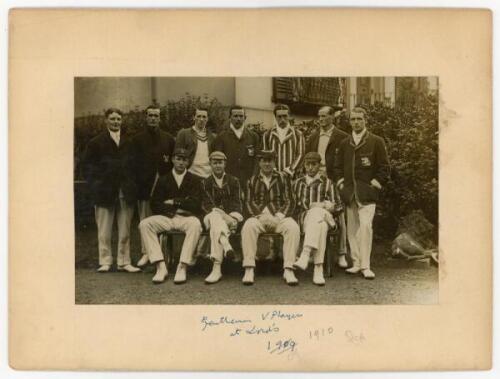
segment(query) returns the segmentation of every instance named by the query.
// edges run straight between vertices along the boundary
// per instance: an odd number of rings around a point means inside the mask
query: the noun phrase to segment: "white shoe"
[[[299,283],[297,278],[296,278],[294,273],[292,269],[286,269],[288,268],[284,269],[284,273],[283,277],[286,283],[287,284],[291,286],[295,286]]]
[[[245,269],[245,273],[243,278],[242,281],[244,285],[253,285],[254,283],[254,268],[252,267],[246,267]]]
[[[182,284],[186,282],[187,280],[186,269],[186,265],[182,263],[180,263],[177,268],[176,273],[174,279],[174,284]]]
[[[205,283],[208,284],[214,284],[221,280],[222,275],[221,271],[221,267],[220,263],[214,263],[212,270],[209,276],[205,279]]]
[[[137,262],[137,266],[141,268],[145,266],[149,263],[149,258],[147,254],[143,254],[139,261]]]
[[[105,272],[109,272],[111,267],[110,265],[101,265],[97,270],[97,272],[103,273]]]
[[[362,269],[362,274],[365,279],[367,279],[371,280],[375,278],[375,276],[374,272],[369,269],[364,269],[363,271]]]
[[[324,286],[325,284],[325,280],[323,274],[323,266],[322,264],[318,264],[314,266],[313,283],[316,285],[320,286]]]
[[[165,269],[158,269],[155,275],[152,279],[152,281],[154,284],[158,284],[163,283],[166,279],[168,275],[168,271]]]
[[[347,262],[345,254],[338,256],[338,261],[337,263],[340,268],[347,268],[348,266],[348,262]]]
[[[141,270],[141,269],[137,267],[135,267],[129,264],[122,266],[118,266],[117,269],[119,271],[125,271],[130,273],[134,273],[142,271]]]
[[[362,270],[358,267],[354,266],[353,267],[346,269],[345,272],[349,274],[357,274]]]
[[[293,266],[305,271],[306,270],[309,263],[309,259],[310,255],[308,252],[305,252],[303,251],[300,256],[298,260],[293,264]]]

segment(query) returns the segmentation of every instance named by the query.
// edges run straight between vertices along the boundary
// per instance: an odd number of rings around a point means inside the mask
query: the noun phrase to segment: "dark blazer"
[[[325,159],[326,171],[328,178],[332,180],[334,176],[335,157],[341,144],[344,139],[348,138],[349,135],[337,127],[335,127],[332,132],[325,153]],[[318,129],[312,132],[306,144],[306,153],[311,151],[318,152],[320,134],[320,130]]]
[[[345,204],[350,204],[355,197],[360,203],[365,204],[378,202],[380,190],[369,183],[375,178],[383,187],[389,179],[390,169],[389,162],[384,140],[380,137],[367,131],[358,145],[355,145],[352,135],[343,141],[338,151],[334,173],[335,180],[338,186],[343,181],[343,186],[340,191],[340,195]]]
[[[189,172],[186,173],[180,187],[178,187],[171,170],[164,175],[160,177],[154,190],[151,199],[151,208],[154,215],[163,215],[169,217],[173,217],[178,209],[185,211],[186,215],[192,215],[197,217],[201,217],[201,185],[199,179],[194,175]],[[174,205],[165,205],[164,200],[174,199]]]
[[[233,212],[236,212],[242,215],[242,204],[240,184],[237,178],[228,174],[224,175],[222,189],[218,186],[213,175],[210,175],[209,177],[202,180],[202,209],[205,214],[210,213],[214,208],[218,208],[229,214]]]
[[[157,171],[160,176],[165,174],[172,169],[172,164],[171,159],[175,145],[175,140],[170,134],[160,129],[156,133],[152,131],[146,126],[145,130],[141,131],[134,137],[132,146],[135,178],[137,189],[137,194],[138,200],[146,200],[150,199],[152,189],[156,176]]]
[[[118,147],[111,137],[107,129],[90,140],[85,150],[83,161],[84,176],[87,180],[94,205],[103,206],[112,206],[119,197],[119,191],[121,187],[125,199],[129,204],[133,204],[136,199],[136,189],[133,176],[130,147],[130,140],[122,129],[120,136],[120,143]]]
[[[238,178],[243,189],[248,179],[256,173],[256,155],[260,148],[260,139],[257,134],[245,126],[241,138],[238,139],[233,130],[228,126],[225,130],[218,134],[213,143],[213,150],[224,152],[227,158],[226,169],[227,173]]]
[[[191,165],[196,152],[197,146],[197,137],[193,127],[190,127],[179,130],[176,139],[175,148],[184,148],[188,152],[190,159],[189,165]],[[208,146],[209,154],[213,151],[212,146],[215,139],[215,135],[207,129],[206,131],[208,140]]]

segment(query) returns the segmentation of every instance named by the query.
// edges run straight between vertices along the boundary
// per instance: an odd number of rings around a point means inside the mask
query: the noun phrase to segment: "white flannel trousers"
[[[370,269],[370,258],[372,247],[373,230],[372,227],[373,218],[375,213],[376,204],[370,204],[364,205],[358,204],[356,200],[353,200],[346,210],[347,214],[347,233],[353,262],[353,266],[363,269]]]
[[[292,269],[296,258],[300,240],[300,229],[294,218],[286,217],[278,223],[273,232],[281,234],[283,237],[283,252],[284,268],[288,268]],[[258,235],[266,231],[261,222],[256,217],[252,217],[246,220],[241,233],[242,239],[243,261],[243,267],[255,267],[255,258],[257,250]]]
[[[139,225],[141,240],[150,261],[152,263],[164,260],[163,254],[158,236],[158,234],[164,231],[178,230],[185,233],[185,237],[180,256],[180,262],[189,265],[195,264],[193,258],[195,249],[202,230],[200,220],[193,216],[184,216],[176,215],[171,218],[161,215],[154,215],[142,220]]]

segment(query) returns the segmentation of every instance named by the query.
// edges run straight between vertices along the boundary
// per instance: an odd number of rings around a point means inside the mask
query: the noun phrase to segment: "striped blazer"
[[[213,175],[210,175],[209,177],[202,180],[202,209],[206,215],[211,212],[214,208],[218,208],[229,214],[233,214],[240,222],[242,219],[242,205],[240,185],[237,178],[228,174],[224,174],[222,188],[219,187],[216,182]],[[239,215],[235,215],[236,212]]]
[[[306,176],[302,176],[293,183],[293,192],[296,206],[295,213],[300,224],[303,225],[304,218],[312,203],[317,202],[322,202],[328,200],[334,204],[334,211],[332,212],[334,215],[340,213],[343,209],[343,205],[335,188],[331,180],[324,175],[320,175],[317,179],[313,180],[309,185],[306,181]]]
[[[245,201],[246,210],[250,216],[257,216],[261,214],[266,207],[267,207],[273,216],[277,213],[281,213],[288,217],[293,214],[294,203],[291,183],[289,177],[285,174],[274,170],[270,183],[270,188],[268,189],[260,174],[254,175],[247,181]]]
[[[275,126],[264,133],[262,146],[263,150],[274,150],[277,156],[277,162],[276,169],[281,172],[284,171],[293,177],[300,168],[305,154],[305,139],[302,133],[292,127],[290,127],[287,135],[282,143],[280,141],[277,130],[277,126]]]

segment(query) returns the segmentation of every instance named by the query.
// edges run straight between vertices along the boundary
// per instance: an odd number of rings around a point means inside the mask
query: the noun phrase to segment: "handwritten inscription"
[[[267,351],[271,354],[282,354],[288,351],[293,352],[298,344],[291,338],[290,339],[282,340],[278,340],[277,342],[271,343],[271,341],[268,341],[267,347]]]
[[[207,316],[203,316],[201,321],[202,325],[202,331],[204,331],[209,327],[217,326],[225,324],[226,325],[242,324],[246,323],[250,323],[253,321],[246,319],[235,319],[224,316],[214,320],[210,320]]]
[[[309,339],[314,339],[318,340],[324,337],[333,335],[334,331],[333,327],[327,327],[329,328],[324,328],[312,330],[309,330]]]
[[[344,335],[346,338],[348,342],[355,344],[361,344],[365,342],[367,340],[366,339],[362,332],[358,333],[356,333],[350,330],[346,330],[344,333]]]

